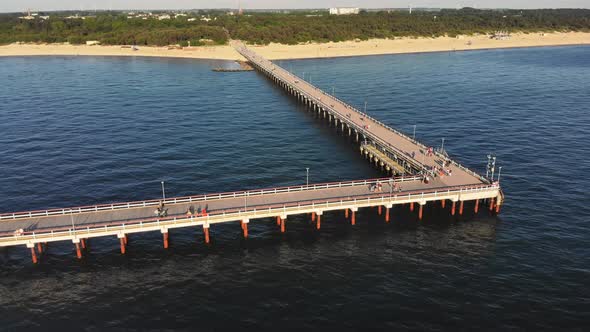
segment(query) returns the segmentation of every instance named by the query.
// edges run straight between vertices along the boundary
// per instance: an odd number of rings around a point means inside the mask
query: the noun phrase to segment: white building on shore
[[[331,16],[332,15],[348,15],[359,14],[360,10],[358,7],[338,7],[336,8],[330,8],[329,12]]]

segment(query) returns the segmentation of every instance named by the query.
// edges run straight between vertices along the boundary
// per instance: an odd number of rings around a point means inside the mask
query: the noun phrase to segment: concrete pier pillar
[[[423,216],[423,210],[424,204],[420,204],[419,209],[419,214],[418,216],[419,220],[422,220]]]
[[[120,238],[120,246],[121,254],[125,254],[126,250],[126,247],[124,238]]]
[[[203,227],[204,235],[205,239],[205,243],[208,244],[210,243],[209,230],[209,225],[204,224]]]
[[[474,210],[475,213],[478,213],[479,207],[479,199],[476,199]]]
[[[453,215],[454,217],[455,213],[456,201],[454,201],[452,202],[451,215]]]
[[[465,201],[461,201],[460,204],[459,211],[459,215],[462,215],[463,214],[464,202]]]
[[[35,248],[33,247],[31,248],[29,249],[31,249],[32,261],[35,264],[39,263],[38,262],[37,256],[35,250]]]
[[[414,210],[414,202],[410,203],[410,211],[413,212]]]
[[[163,247],[166,249],[168,249],[169,245],[169,234],[170,233],[166,232],[161,233],[163,234]]]
[[[80,259],[82,258],[82,254],[81,252],[80,245],[79,243],[75,243],[76,251],[77,258]]]
[[[250,220],[246,219],[242,221],[242,225],[243,233],[244,238],[248,238],[248,225],[249,221]]]
[[[446,201],[447,200],[443,199],[441,201],[441,207],[444,208],[445,208]]]

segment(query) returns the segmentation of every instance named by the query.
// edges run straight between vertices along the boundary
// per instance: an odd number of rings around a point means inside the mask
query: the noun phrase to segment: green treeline
[[[39,19],[29,20],[19,19],[17,15],[0,15],[0,44],[16,42],[34,42],[57,43],[68,42],[74,44],[80,44],[90,40],[97,40],[104,44],[119,45],[155,45],[160,46],[180,44],[185,45],[190,41],[192,45],[201,45],[207,42],[222,44],[228,43],[227,34],[221,27],[189,21],[185,18],[161,20],[154,18],[144,20],[140,18],[128,19],[126,15],[104,13],[83,19],[77,18],[65,18],[68,16],[49,13],[49,19]]]
[[[29,20],[21,19],[15,14],[0,14],[0,44],[16,42],[68,42],[73,44],[84,43],[89,40],[97,40],[104,44],[121,45],[182,45],[225,44],[228,40],[228,33],[232,38],[244,40],[250,43],[265,44],[272,42],[287,44],[303,43],[312,41],[321,42],[376,38],[454,36],[460,34],[481,34],[492,33],[499,30],[513,32],[590,31],[590,10],[580,9],[526,10],[480,10],[465,8],[460,10],[416,11],[410,14],[404,11],[362,12],[358,15],[334,16],[324,12],[296,12],[289,14],[267,13],[249,13],[239,16],[231,16],[221,12],[198,12],[169,19],[159,20],[155,17],[143,18],[130,18],[121,12],[103,12],[84,19],[66,17],[72,13],[46,13],[50,18]]]

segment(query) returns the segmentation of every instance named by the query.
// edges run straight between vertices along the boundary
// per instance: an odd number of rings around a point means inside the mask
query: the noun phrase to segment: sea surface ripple
[[[277,63],[354,105],[382,121],[411,135],[415,124],[417,139],[436,147],[444,137],[446,151],[469,167],[484,173],[487,153],[497,153],[506,202],[499,217],[469,212],[462,218],[452,218],[439,207],[428,206],[422,224],[405,207],[394,207],[389,226],[372,210],[362,210],[355,228],[345,222],[341,213],[328,213],[318,233],[304,216],[290,218],[284,236],[269,219],[252,222],[248,241],[243,240],[238,225],[214,226],[211,246],[204,246],[201,229],[172,230],[170,250],[162,250],[161,233],[131,235],[127,255],[119,255],[116,238],[93,239],[85,259],[77,261],[71,243],[52,243],[35,267],[26,248],[0,248],[0,330],[32,329],[151,330],[300,329],[408,329],[430,331],[449,329],[585,330],[590,320],[590,179],[590,47],[541,48],[288,61]],[[210,68],[230,63],[202,60],[87,57],[18,57],[0,58],[0,212],[158,198],[161,180],[165,180],[168,197],[305,183],[305,168],[310,167],[310,181],[319,182],[378,177],[380,173],[360,158],[357,147],[314,118],[287,95],[258,73],[213,73]]]

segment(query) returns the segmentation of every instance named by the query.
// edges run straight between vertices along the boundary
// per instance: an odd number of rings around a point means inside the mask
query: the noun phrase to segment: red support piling
[[[390,209],[388,206],[386,209],[385,215],[385,219],[386,223],[389,223],[390,219]]]
[[[81,242],[82,249],[86,249],[86,243],[85,239],[80,239],[80,244]]]
[[[40,254],[44,253],[43,252],[42,243],[37,243],[37,250],[39,253]]]
[[[500,213],[501,205],[499,204],[494,205],[496,206],[495,209],[495,213],[498,214]]]
[[[489,208],[490,212],[493,211],[494,205],[494,198],[491,198],[490,201]]]
[[[77,258],[80,259],[82,258],[82,254],[81,252],[80,245],[79,243],[75,243],[76,251]]]
[[[281,229],[281,233],[284,233],[285,231],[285,219],[280,218],[282,219],[280,219]]]
[[[380,204],[378,207],[378,214],[381,215],[382,213],[382,207]]]
[[[452,202],[451,215],[455,216],[453,215],[455,215],[455,211],[456,203],[455,201]]]
[[[312,212],[311,219],[312,222],[314,222],[316,218],[316,213],[314,212]]]
[[[168,232],[164,233],[163,234],[163,244],[165,249],[168,249],[169,245],[168,236]]]
[[[280,226],[281,220],[280,222],[281,218],[278,216],[277,215],[276,220],[277,226]],[[313,216],[311,217],[313,218]],[[313,219],[311,220],[313,221]]]
[[[461,201],[460,204],[459,211],[459,215],[462,215],[463,214],[464,202],[465,201]]]
[[[124,242],[126,246],[128,243],[128,238],[126,234],[124,237]]]
[[[478,213],[479,207],[479,199],[476,199],[474,210],[475,213]]]
[[[414,202],[410,203],[410,211],[412,212],[414,209],[414,203],[412,203]]]
[[[317,230],[319,230],[321,226],[321,215],[318,215],[317,218],[316,226]]]
[[[120,238],[120,246],[121,254],[125,254],[126,250],[126,247],[124,238]]]
[[[352,225],[354,226],[356,222],[356,211],[352,211],[351,224]]]
[[[242,222],[242,226],[244,238],[247,238],[248,236],[248,224]]]
[[[420,204],[419,209],[419,220],[422,220],[423,214],[423,206],[425,205]]]
[[[209,228],[204,228],[205,242],[207,244],[211,243],[210,242],[209,232]]]
[[[345,209],[345,218],[348,219],[349,217],[349,209]]]
[[[444,198],[442,201],[441,199],[441,204],[442,208],[445,208],[446,201]]]
[[[29,249],[31,249],[32,261],[35,265],[36,264],[38,263],[37,256],[35,250],[35,248],[33,247],[31,248]]]

